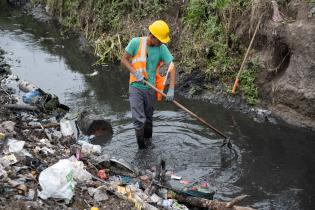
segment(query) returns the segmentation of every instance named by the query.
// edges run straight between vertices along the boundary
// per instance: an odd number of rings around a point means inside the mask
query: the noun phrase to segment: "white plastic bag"
[[[9,139],[7,144],[9,148],[9,152],[13,153],[17,153],[21,151],[22,151],[23,148],[25,144],[25,141],[21,141],[13,139]]]
[[[73,197],[75,184],[76,184],[73,179],[73,164],[70,160],[66,159],[62,159],[57,162],[57,163],[42,171],[39,176],[39,183],[42,189],[42,191],[38,193],[39,197],[43,199],[46,199],[51,197],[54,198],[58,198],[70,200]]]
[[[73,168],[73,178],[77,181],[81,181],[81,182],[90,180],[92,179],[92,175],[87,171],[84,169],[84,165],[82,161],[79,161],[73,156],[68,159],[69,160],[72,162]]]
[[[92,175],[84,169],[84,165],[82,161],[79,161],[73,156],[68,159],[64,159],[60,160],[55,164],[46,169],[40,173],[39,178],[39,183],[42,187],[42,191],[38,193],[42,199],[46,199],[50,197],[55,198],[61,198],[71,200],[74,192],[74,188],[76,183],[74,180],[81,181],[87,181],[92,179]]]

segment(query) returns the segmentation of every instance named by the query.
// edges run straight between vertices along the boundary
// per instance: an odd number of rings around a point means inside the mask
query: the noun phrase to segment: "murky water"
[[[235,156],[226,149],[220,149],[221,140],[209,129],[205,127],[171,104],[165,102],[158,104],[154,117],[154,133],[153,138],[154,148],[142,152],[138,151],[131,120],[127,93],[128,87],[128,74],[118,66],[111,64],[97,67],[93,66],[95,59],[90,57],[79,50],[79,39],[64,37],[53,24],[41,23],[28,16],[24,16],[18,11],[8,10],[2,2],[0,9],[0,45],[7,53],[6,58],[12,66],[12,71],[22,79],[32,82],[46,91],[58,95],[61,102],[71,107],[71,111],[75,113],[86,109],[91,110],[111,120],[114,131],[114,135],[111,141],[104,145],[104,150],[117,158],[124,158],[140,168],[149,167],[158,163],[161,158],[166,160],[167,168],[175,170],[184,179],[192,181],[205,180],[209,182],[217,192],[215,198],[226,199],[242,194],[252,195],[244,204],[261,209],[313,209],[315,201],[315,133],[281,124],[258,123],[240,113],[226,110],[219,106],[196,101],[189,100],[176,96],[180,102],[231,137],[235,148],[240,155],[235,159],[231,159]],[[98,72],[96,76],[90,76],[94,71]]]

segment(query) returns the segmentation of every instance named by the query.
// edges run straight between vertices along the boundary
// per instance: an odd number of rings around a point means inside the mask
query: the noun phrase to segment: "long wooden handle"
[[[175,100],[172,100],[172,101],[174,104],[188,113],[192,116],[194,117],[205,125],[210,128],[222,137],[226,139],[228,138],[227,136],[222,133],[222,132],[215,128],[213,126],[208,123],[203,119],[188,109],[179,103]],[[145,80],[144,79],[144,83],[159,93],[163,96],[166,97],[167,95],[163,92],[158,89],[147,81]]]
[[[232,95],[236,95],[235,94],[239,81],[240,77],[244,67],[246,61],[250,50],[252,46],[254,40],[258,30],[261,22],[261,18],[260,18],[257,24],[252,38],[246,52],[243,60],[239,71],[236,77],[232,90]]]

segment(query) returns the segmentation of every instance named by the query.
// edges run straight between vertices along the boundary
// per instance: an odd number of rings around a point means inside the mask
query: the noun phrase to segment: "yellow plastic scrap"
[[[133,203],[134,203],[136,209],[138,210],[142,210],[142,205],[138,200],[134,198],[134,193],[130,187],[128,186],[124,187],[126,186],[117,186],[117,192],[119,193],[127,196],[127,199]]]
[[[133,204],[135,204],[135,208],[138,210],[142,210],[142,204],[137,202],[135,203]]]
[[[5,134],[0,132],[0,140],[4,140],[6,135]]]
[[[126,187],[121,186],[117,186],[117,192],[124,195],[125,193],[126,195],[127,191]]]
[[[99,210],[99,208],[97,207],[91,207],[91,209],[89,210]]]

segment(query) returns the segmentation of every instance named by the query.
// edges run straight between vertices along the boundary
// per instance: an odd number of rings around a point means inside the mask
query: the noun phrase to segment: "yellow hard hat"
[[[166,22],[165,22],[162,20],[157,20],[149,26],[149,31],[159,40],[163,43],[168,43],[170,41],[169,32],[169,27]]]

